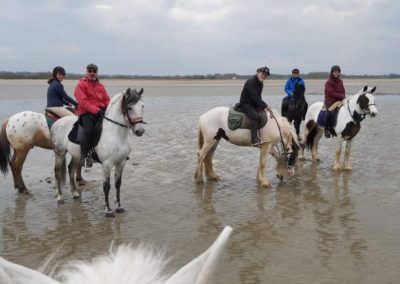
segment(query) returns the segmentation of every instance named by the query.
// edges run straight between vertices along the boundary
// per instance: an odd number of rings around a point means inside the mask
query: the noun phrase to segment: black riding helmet
[[[65,76],[66,73],[64,68],[60,66],[56,66],[53,70],[52,75],[54,79],[56,79],[56,75],[59,73]]]
[[[337,71],[341,72],[341,70],[340,66],[336,65],[333,65],[331,68],[331,73],[335,72],[333,71]]]

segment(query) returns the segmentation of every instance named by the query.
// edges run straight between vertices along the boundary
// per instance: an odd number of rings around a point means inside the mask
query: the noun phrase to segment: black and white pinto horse
[[[305,119],[308,107],[308,103],[306,102],[304,94],[305,92],[305,86],[302,84],[296,84],[292,97],[285,97],[282,103],[282,115],[288,119],[289,123],[293,122],[296,130],[296,133],[300,142],[301,142],[300,129],[301,121]]]
[[[377,87],[369,88],[366,86],[357,93],[344,99],[343,104],[338,111],[336,126],[333,128],[338,137],[338,141],[336,151],[336,156],[333,167],[334,170],[341,170],[339,169],[352,170],[349,160],[351,149],[351,144],[354,138],[360,130],[362,120],[368,115],[375,117],[378,113],[375,103],[375,98],[373,95]],[[323,136],[324,128],[317,123],[319,113],[323,107],[323,102],[316,102],[310,106],[306,115],[306,125],[304,131],[304,140],[308,149],[311,149],[312,159],[314,162],[320,160],[318,156],[318,145],[321,138]],[[339,161],[342,149],[342,142],[346,140],[346,148],[344,156],[344,166],[342,168]],[[302,147],[299,155],[299,159],[304,160],[304,148]]]
[[[115,165],[115,177],[116,197],[115,204],[117,213],[124,212],[120,200],[120,190],[122,178],[122,173],[128,157],[131,150],[131,146],[128,139],[131,131],[136,135],[140,137],[144,133],[143,110],[144,105],[141,99],[142,98],[143,88],[138,92],[129,88],[123,92],[114,96],[106,110],[103,122],[103,129],[98,143],[95,150],[102,165],[104,179],[103,188],[105,196],[105,212],[107,217],[113,217],[114,213],[109,204],[110,178],[111,170]],[[75,183],[73,177],[80,164],[80,145],[74,143],[68,140],[68,136],[78,117],[64,117],[55,122],[51,129],[51,135],[54,146],[55,156],[55,176],[57,183],[57,198],[59,203],[63,203],[62,190],[64,186],[66,172],[65,168],[67,151],[72,157],[68,167],[69,171],[71,191],[74,198],[80,198],[80,194],[77,192]]]

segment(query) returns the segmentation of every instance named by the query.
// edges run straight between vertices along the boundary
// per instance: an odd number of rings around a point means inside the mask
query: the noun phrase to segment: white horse
[[[136,136],[140,136],[144,133],[143,110],[144,105],[141,99],[143,90],[138,91],[129,89],[114,96],[106,110],[103,122],[103,127],[101,137],[95,149],[98,156],[102,164],[104,179],[103,188],[105,196],[105,211],[107,217],[113,217],[114,213],[109,204],[110,178],[111,170],[115,165],[116,208],[116,212],[120,213],[125,212],[120,201],[120,189],[123,170],[131,150],[131,146],[128,140],[131,130]],[[62,190],[64,186],[66,172],[65,167],[67,151],[72,157],[71,162],[68,167],[70,180],[71,191],[74,198],[80,198],[80,194],[77,192],[75,183],[73,177],[80,164],[81,153],[80,152],[80,145],[73,143],[68,139],[68,135],[77,119],[76,117],[64,117],[55,122],[51,129],[51,134],[55,152],[55,175],[57,183],[57,199],[59,203],[63,203]]]
[[[212,159],[219,142],[223,138],[233,144],[241,146],[251,146],[250,129],[242,129],[230,130],[228,126],[228,120],[229,108],[225,107],[218,107],[212,109],[200,116],[198,126],[198,158],[197,167],[194,176],[196,183],[203,183],[203,165],[204,163],[205,174],[209,180],[218,180],[218,176],[213,169]],[[298,145],[297,136],[294,127],[289,124],[287,120],[275,111],[270,111],[266,110],[268,117],[267,123],[263,128],[259,129],[260,139],[266,142],[258,146],[260,150],[260,159],[257,177],[257,181],[260,186],[267,187],[271,187],[270,183],[264,175],[268,153],[271,153],[277,161],[277,175],[281,180],[285,174],[294,175],[294,165],[297,159]],[[282,149],[273,147],[280,144]]]
[[[54,278],[53,275],[47,276],[41,272],[30,269],[20,265],[9,262],[0,257],[0,283],[5,284],[117,284],[185,284],[189,283],[200,284],[213,283],[212,278],[215,268],[232,231],[231,227],[227,226],[208,250],[181,268],[171,276],[166,275],[165,271],[165,267],[167,263],[163,258],[162,254],[156,253],[152,250],[141,247],[133,249],[129,246],[122,245],[108,256],[99,257],[88,263],[81,261],[71,263],[65,267],[55,267],[51,268],[53,272],[57,268],[61,268],[61,271]],[[54,279],[63,279],[62,281]]]
[[[346,148],[344,158],[344,163],[343,170],[352,170],[349,159],[351,148],[351,144],[353,139],[359,131],[361,126],[360,123],[368,114],[372,117],[376,116],[378,113],[375,103],[375,98],[372,94],[376,91],[376,87],[370,88],[366,86],[357,93],[344,99],[343,104],[338,111],[337,122],[336,126],[334,128],[335,133],[338,135],[338,140],[336,150],[336,156],[333,167],[334,170],[341,170],[340,161],[339,161],[342,149],[342,142],[346,140]],[[304,138],[307,148],[311,149],[312,159],[315,162],[320,160],[318,154],[318,145],[325,129],[317,124],[317,118],[323,106],[323,102],[315,102],[308,110],[306,116],[306,125],[304,131]],[[304,160],[304,147],[302,147],[298,158]]]
[[[22,171],[23,165],[30,150],[34,147],[40,147],[46,149],[54,149],[45,115],[44,114],[28,111],[23,111],[12,116],[7,120],[3,124],[0,135],[0,171],[5,175],[8,171],[8,166],[10,166],[15,187],[19,193],[28,193],[28,190],[25,185],[22,176]],[[77,172],[76,179],[80,184],[85,183],[81,176],[81,170],[80,166]],[[13,155],[11,159],[11,147],[13,150]]]

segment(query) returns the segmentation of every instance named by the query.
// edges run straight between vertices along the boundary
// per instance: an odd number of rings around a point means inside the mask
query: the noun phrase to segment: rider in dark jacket
[[[340,78],[341,69],[338,65],[334,65],[331,69],[331,73],[329,78],[325,84],[325,97],[324,104],[326,109],[325,134],[326,138],[330,138],[331,136],[330,132],[330,128],[332,128],[332,114],[330,110],[329,112],[329,108],[333,104],[338,101],[342,101],[345,97],[345,90],[343,82]]]
[[[269,106],[262,100],[261,95],[263,87],[263,82],[270,73],[268,67],[261,67],[257,69],[257,74],[248,79],[245,84],[242,91],[239,104],[238,103],[237,107],[244,112],[251,122],[251,142],[255,147],[263,142],[257,136],[258,123],[258,116],[257,112],[262,111]]]
[[[66,105],[72,105],[77,108],[77,102],[73,99],[65,92],[64,87],[61,82],[62,82],[64,78],[66,73],[64,68],[60,66],[56,66],[53,70],[52,74],[52,78],[48,79],[48,84],[49,84],[47,92],[47,104],[46,109],[58,113],[56,114],[60,116],[75,115],[71,112],[62,106]]]

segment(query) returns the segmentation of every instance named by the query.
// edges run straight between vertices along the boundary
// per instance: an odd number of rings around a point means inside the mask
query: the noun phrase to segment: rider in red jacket
[[[341,69],[338,65],[334,65],[331,69],[331,73],[329,78],[325,84],[325,98],[324,103],[326,110],[325,132],[325,136],[329,138],[331,137],[330,130],[332,128],[331,121],[331,117],[332,115],[329,109],[334,103],[338,101],[342,101],[345,97],[345,90],[343,82],[340,78]]]
[[[81,151],[81,165],[85,167],[91,167],[92,162],[90,158],[89,151],[91,146],[90,141],[94,128],[98,120],[102,118],[109,103],[110,99],[103,84],[99,80],[97,76],[98,68],[95,64],[89,64],[86,69],[86,75],[81,79],[75,89],[74,95],[77,99],[78,105],[79,122],[83,129],[80,139]]]

